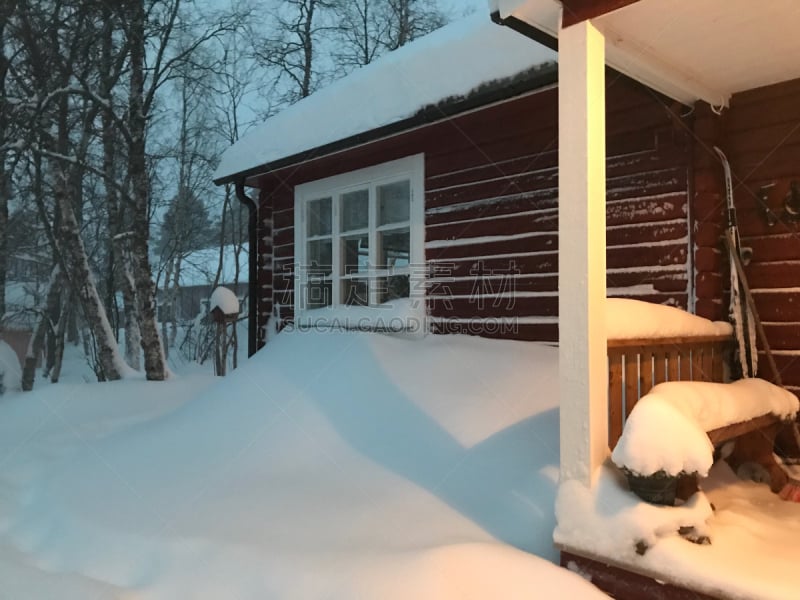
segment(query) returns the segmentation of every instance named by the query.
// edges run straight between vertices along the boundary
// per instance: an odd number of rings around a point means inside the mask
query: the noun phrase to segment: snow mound
[[[699,336],[731,335],[733,330],[728,322],[714,322],[687,312],[679,308],[624,298],[607,298],[606,303],[606,319],[607,338],[612,339],[644,339],[666,337]]]
[[[603,597],[578,576],[546,562],[558,559],[552,543],[555,491],[558,474],[557,350],[543,345],[455,336],[430,336],[418,341],[365,333],[295,333],[283,333],[223,381],[185,377],[159,383],[132,381],[68,387],[50,386],[0,405],[0,456],[7,457],[0,472],[0,544],[10,544],[40,571],[71,574],[139,600],[374,598],[436,600],[471,598],[529,598],[538,596],[588,598]],[[99,591],[98,600],[120,596]]]
[[[710,504],[703,492],[696,493],[682,507],[659,506],[643,502],[628,490],[624,479],[612,465],[606,464],[601,468],[596,481],[591,489],[574,480],[564,482],[559,487],[556,505],[557,527],[554,533],[555,542],[574,548],[579,548],[595,556],[607,556],[619,561],[637,561],[641,559],[636,545],[643,544],[648,552],[664,539],[671,538],[682,541],[678,534],[680,527],[690,527],[703,534],[707,529],[707,520],[714,514]]]
[[[21,366],[18,357],[16,353],[7,342],[0,340],[0,394],[11,391],[18,391],[21,387]]]
[[[798,410],[798,398],[788,391],[761,379],[751,378],[728,383],[694,382],[683,381],[662,383],[656,386],[636,404],[625,425],[622,436],[612,454],[613,463],[646,476],[662,470],[668,474],[695,473],[706,476],[713,462],[713,447],[706,432],[728,425],[749,420],[767,414],[773,414],[783,419],[791,418]]]
[[[215,308],[219,308],[224,315],[234,315],[239,313],[239,302],[234,292],[227,288],[221,286],[214,289],[210,297],[209,304],[209,311],[213,311]]]

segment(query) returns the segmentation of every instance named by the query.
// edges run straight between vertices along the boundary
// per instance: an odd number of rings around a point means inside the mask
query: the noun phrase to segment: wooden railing
[[[653,386],[666,381],[701,381],[724,382],[727,377],[726,363],[732,347],[732,338],[728,335],[717,336],[608,340],[609,389],[608,393],[609,413],[609,447],[613,449],[620,438],[625,421],[635,405]]]

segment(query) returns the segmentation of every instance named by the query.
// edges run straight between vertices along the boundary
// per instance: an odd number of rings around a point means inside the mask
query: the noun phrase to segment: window
[[[298,186],[295,192],[295,249],[298,267],[295,279],[296,314],[305,322],[318,323],[319,318],[358,316],[358,323],[349,323],[345,326],[361,328],[380,325],[377,321],[382,316],[377,309],[394,309],[397,317],[410,307],[424,303],[423,156],[414,156]]]

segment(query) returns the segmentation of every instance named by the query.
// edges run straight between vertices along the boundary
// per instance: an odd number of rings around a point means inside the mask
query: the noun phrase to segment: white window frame
[[[294,221],[295,275],[294,282],[295,324],[299,327],[322,327],[331,326],[355,329],[378,329],[401,330],[424,334],[425,328],[424,180],[424,154],[419,154],[295,186]],[[341,283],[344,278],[339,240],[354,232],[341,232],[339,198],[342,193],[368,188],[370,208],[368,226],[370,257],[376,256],[378,231],[395,229],[405,224],[391,224],[380,228],[377,224],[377,209],[376,190],[378,186],[407,179],[410,183],[409,236],[409,299],[404,302],[391,301],[381,305],[377,305],[378,291],[369,285],[369,306],[353,306],[341,304]],[[331,238],[332,242],[332,306],[310,309],[304,306],[306,295],[304,291],[308,283],[307,255],[307,207],[309,202],[330,196],[332,204]],[[365,278],[370,281],[397,273],[392,269],[378,270],[370,259],[371,267]]]

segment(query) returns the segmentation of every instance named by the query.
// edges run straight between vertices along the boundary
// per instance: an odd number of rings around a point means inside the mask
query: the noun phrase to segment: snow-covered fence
[[[726,378],[726,361],[732,347],[732,338],[730,334],[637,339],[608,339],[609,390],[608,394],[609,414],[609,447],[613,450],[622,434],[624,424],[637,402],[657,384],[669,381],[700,381],[723,382]]]

